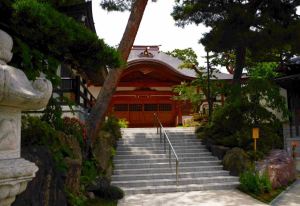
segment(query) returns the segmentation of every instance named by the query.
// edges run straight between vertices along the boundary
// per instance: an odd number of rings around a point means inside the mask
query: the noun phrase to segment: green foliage
[[[235,57],[235,74],[239,79],[245,66],[246,57],[245,52],[254,62],[263,61],[274,61],[278,62],[282,60],[284,56],[288,56],[294,54],[299,54],[300,50],[300,45],[297,37],[300,32],[300,17],[296,13],[298,7],[300,3],[295,1],[245,1],[235,0],[229,1],[207,0],[202,1],[176,0],[172,15],[178,26],[184,26],[193,23],[198,24],[202,23],[206,26],[212,28],[209,32],[205,34],[200,41],[208,51],[213,51],[218,53],[234,51]]]
[[[244,150],[239,148],[234,148],[228,151],[227,152],[223,159],[223,163],[224,167],[225,170],[229,170],[231,175],[239,175],[243,172],[249,169],[251,165],[251,163],[248,156]]]
[[[184,63],[179,66],[182,68],[192,68],[199,65],[198,61],[197,60],[197,56],[193,49],[192,48],[188,48],[186,49],[174,49],[174,50],[170,52],[166,52],[166,54],[170,55],[179,59]]]
[[[108,187],[104,187],[100,188],[93,193],[99,197],[101,197],[105,199],[118,200],[123,198],[124,197],[124,193],[123,190],[118,187],[110,185]]]
[[[178,94],[178,96],[175,96],[174,99],[179,100],[186,101],[190,101],[193,106],[194,112],[199,112],[200,105],[210,97],[211,104],[213,105],[213,101],[217,95],[222,93],[222,82],[218,81],[215,74],[220,71],[210,66],[209,74],[204,67],[199,67],[196,53],[190,48],[185,49],[176,49],[172,51],[166,53],[181,60],[182,61],[181,68],[193,69],[196,73],[198,77],[189,84],[184,82],[179,85],[176,85],[173,89],[174,92]],[[208,74],[210,79],[208,81]],[[209,85],[209,91],[208,88],[208,83]],[[208,57],[211,58],[211,56]]]
[[[123,118],[119,119],[118,118],[118,123],[120,128],[127,128],[129,123],[126,119],[121,119]]]
[[[101,0],[100,6],[101,5],[103,9],[105,9],[109,11],[121,11],[130,10],[133,2],[131,1],[133,0]]]
[[[64,117],[63,119],[62,128],[57,128],[65,133],[65,134],[70,135],[77,139],[81,147],[82,148],[83,148],[83,144],[86,139],[86,131],[85,124],[76,118],[74,118]]]
[[[205,99],[205,97],[203,93],[199,92],[197,92],[198,88],[198,86],[196,86],[189,84],[185,82],[183,82],[179,85],[177,85],[173,88],[173,92],[177,93],[178,95],[179,96],[174,96],[175,101],[176,100],[189,101],[193,106],[194,113],[195,112],[197,112],[199,108]]]
[[[77,69],[81,72],[87,69],[92,70],[97,70],[107,66],[114,68],[121,65],[121,58],[115,49],[105,44],[103,40],[98,38],[96,34],[91,31],[82,24],[67,16],[59,12],[52,5],[58,8],[62,6],[70,5],[85,1],[67,0],[62,1],[42,0],[15,0],[0,6],[1,17],[5,13],[5,18],[0,19],[0,25],[4,25],[4,29],[13,36],[14,42],[14,57],[11,64],[25,71],[28,75],[30,79],[35,79],[42,71],[55,85],[59,81],[56,74],[57,66],[61,62],[71,65],[73,69]]]
[[[46,109],[45,107],[44,112],[41,118],[41,120],[46,122],[56,128],[60,127],[61,124],[62,126],[62,108],[57,99],[51,97],[48,103]]]
[[[249,171],[246,171],[240,175],[240,183],[241,183],[240,187],[243,191],[251,193],[258,195],[258,194],[267,193],[271,191],[272,190],[272,186],[268,175],[269,174],[265,173],[261,175],[257,172],[252,170],[247,170]]]
[[[67,193],[68,204],[70,204],[72,206],[86,206],[86,203],[87,199],[84,195],[80,194],[81,195],[72,194],[72,193],[67,191],[66,193]]]
[[[62,133],[57,131],[50,125],[46,122],[42,121],[37,117],[23,116],[22,119],[22,126],[21,130],[22,138],[22,145],[26,146],[37,145],[43,145],[47,146],[50,150],[53,156],[55,162],[56,168],[60,171],[66,171],[67,167],[65,161],[64,162],[65,157],[72,157],[72,152],[68,145],[64,145],[59,141],[60,135],[65,135]]]
[[[281,148],[283,144],[282,139],[281,126],[281,122],[274,113],[276,112],[285,117],[287,116],[287,109],[284,98],[280,94],[279,89],[271,79],[276,75],[272,70],[273,64],[268,64],[260,63],[250,70],[250,77],[242,88],[229,85],[226,90],[228,95],[224,106],[215,110],[211,124],[207,125],[199,134],[200,137],[211,139],[217,144],[232,147],[240,147],[246,150],[252,150],[253,146],[253,141],[251,135],[251,131],[253,127],[260,127],[260,137],[257,144],[259,151],[265,154],[270,150],[274,148]],[[235,95],[239,93],[239,98]]]
[[[121,138],[121,132],[120,128],[119,121],[116,117],[112,116],[109,116],[106,120],[102,126],[102,130],[107,132],[111,134],[115,140],[117,140]]]
[[[101,198],[96,198],[94,199],[90,199],[86,202],[86,206],[117,206],[118,201],[116,200],[109,200]]]
[[[92,180],[93,182],[99,174],[99,173],[97,169],[96,161],[93,159],[89,160],[87,160],[83,161],[83,163],[82,167],[80,180],[81,184],[86,185],[84,186],[91,184]]]

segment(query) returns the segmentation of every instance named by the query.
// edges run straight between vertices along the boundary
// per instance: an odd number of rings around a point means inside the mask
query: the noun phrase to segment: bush
[[[116,117],[112,116],[108,117],[107,119],[102,126],[102,131],[105,131],[111,134],[115,140],[117,140],[121,138],[121,133],[119,121]]]
[[[239,148],[234,148],[230,150],[229,150],[224,157],[223,160],[224,169],[229,170],[231,175],[238,175],[250,168],[251,164],[248,156],[244,150]]]
[[[65,134],[70,135],[76,138],[79,143],[81,147],[82,148],[83,148],[83,144],[86,140],[86,131],[85,124],[80,121],[80,120],[76,118],[64,117],[63,119],[62,128],[59,129],[65,133]]]
[[[104,177],[98,177],[91,185],[87,187],[87,190],[94,193],[97,196],[101,198],[115,200],[122,199],[124,196],[124,192],[119,188],[110,184],[108,179]]]
[[[270,192],[272,189],[271,183],[269,177],[267,173],[262,174],[264,175],[259,175],[259,173],[255,171],[251,170],[250,170],[243,172],[240,176],[240,183],[241,183],[240,187],[243,191],[255,194],[256,195],[257,195]]]
[[[127,128],[129,123],[126,119],[121,119],[123,118],[119,119],[118,118],[118,123],[120,128]]]
[[[84,162],[83,160],[81,173],[80,180],[81,184],[86,185],[90,184],[93,180],[95,180],[98,174],[97,165],[96,161],[94,160],[85,160]]]
[[[107,195],[107,199],[118,200],[123,198],[124,197],[124,193],[123,190],[118,187],[112,185],[108,188]]]
[[[67,170],[67,166],[65,160],[66,157],[74,158],[74,152],[71,147],[71,145],[66,144],[66,141],[64,141],[64,138],[72,138],[71,135],[67,135],[60,131],[55,130],[51,125],[37,117],[27,116],[22,116],[22,125],[21,129],[22,137],[22,146],[41,145],[45,145],[50,150],[56,166],[58,170],[64,172]]]

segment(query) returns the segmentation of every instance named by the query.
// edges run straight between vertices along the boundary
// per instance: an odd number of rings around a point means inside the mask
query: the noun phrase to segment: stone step
[[[176,168],[176,161],[173,153],[171,151],[171,165],[169,162],[169,148],[167,143],[165,151],[164,145],[160,140],[159,136],[156,132],[156,128],[146,129],[142,129],[122,129],[123,138],[118,141],[117,153],[114,159],[114,169],[112,179],[112,183],[120,187],[128,194],[167,192],[188,191],[214,189],[224,189],[233,188],[238,185],[238,177],[229,176],[229,172],[224,170],[219,160],[210,153],[196,136],[194,132],[195,128],[189,129],[175,128],[167,128],[167,134],[179,158],[179,185],[177,185],[175,172]]]
[[[122,181],[112,181],[111,184],[115,185],[122,188],[123,187],[145,187],[149,186],[174,185],[176,186],[176,180],[177,179],[174,178],[170,179],[160,179],[142,180]],[[232,182],[236,182],[238,181],[238,177],[226,176],[216,176],[214,177],[206,177],[184,178],[180,178],[179,181],[178,185],[199,184],[219,183]]]
[[[114,164],[133,164],[150,163],[169,163],[169,158],[158,158],[146,159],[142,158],[144,159],[114,159]],[[202,157],[183,157],[179,158],[180,163],[186,162],[201,161],[212,161],[217,160],[217,158],[212,156],[206,156]],[[171,161],[173,161],[172,158],[171,156]]]
[[[117,147],[117,150],[120,151],[131,151],[133,149],[138,149],[142,150],[144,149],[151,150],[164,149],[164,145],[162,144],[158,144],[156,145],[148,145],[144,146],[138,145],[134,146],[128,145],[121,145]],[[200,144],[196,144],[198,145],[173,145],[173,147],[175,150],[184,149],[205,149],[205,146]],[[167,145],[166,146],[167,148]]]
[[[201,185],[195,184],[183,185],[175,186],[177,185],[159,186],[152,186],[144,187],[130,188],[122,187],[122,188],[125,193],[125,195],[140,194],[147,194],[162,193],[183,192],[195,191],[216,190],[225,190],[232,189],[236,188],[239,184],[238,180],[235,182],[222,183],[218,183],[200,184]]]
[[[138,155],[133,154],[129,155],[118,155],[114,156],[114,160],[127,159],[144,159],[161,158],[167,158],[169,157],[168,154],[150,154]],[[199,153],[182,153],[178,154],[178,156],[179,158],[184,157],[202,157],[211,155],[211,153],[209,152],[203,152]],[[173,158],[173,155],[172,156]]]
[[[143,168],[137,169],[139,168],[123,169],[115,169],[113,172],[114,175],[118,175],[135,174],[154,174],[171,173],[175,172],[175,167],[169,167],[169,165],[166,165],[166,167],[154,168]],[[210,166],[184,167],[179,167],[179,173],[184,172],[192,172],[211,171],[219,171],[223,169],[223,166],[221,165],[212,165],[214,166]]]
[[[155,144],[163,143],[163,139],[162,142],[161,142],[159,138],[155,138],[151,139],[150,138],[148,139],[122,139],[118,141],[118,145],[123,144],[152,144],[150,143]],[[201,143],[200,142],[198,139],[194,138],[183,138],[181,139],[170,139],[171,143],[187,143],[189,144],[195,142]]]
[[[162,179],[176,179],[176,175],[175,172],[171,172],[173,173],[160,173],[140,174],[120,175],[113,175],[112,178],[113,181],[124,181],[139,180],[143,180]],[[224,170],[216,171],[209,171],[189,172],[179,172],[179,179],[184,178],[193,178],[204,177],[223,176],[228,176],[229,174],[229,172]]]
[[[156,133],[157,131],[157,127],[152,127],[154,128],[121,128],[121,131],[125,133],[141,133],[142,130],[145,133],[151,132]],[[165,127],[163,128],[167,131],[176,132],[182,132],[195,131],[195,127],[184,127],[186,128],[178,127]]]
[[[134,154],[138,155],[149,154],[163,154],[167,153],[168,152],[168,148],[166,148],[166,152],[165,151],[164,149],[159,149],[155,150],[151,149],[133,149],[130,151],[119,151],[117,150],[116,154],[119,155],[130,155]],[[199,153],[203,152],[207,152],[207,150],[205,149],[178,149],[174,151],[177,153],[175,154],[181,155],[179,154],[186,153],[195,153],[199,152]]]
[[[137,168],[135,169],[150,168],[156,168],[165,167],[169,166],[169,163],[150,163],[132,164],[128,164],[124,163],[126,164],[114,164],[115,169],[132,169]],[[185,162],[179,162],[179,167],[184,168],[182,167],[187,167],[204,166],[212,166],[219,165],[221,162],[219,160],[215,160],[213,161],[203,161]],[[175,168],[175,161],[173,160],[171,164],[172,167]]]
[[[140,143],[122,144],[118,144],[117,148],[119,149],[128,148],[133,148],[138,147],[147,149],[160,148],[164,148],[164,143],[159,143],[160,142],[156,143]],[[180,147],[177,149],[183,148],[181,147],[185,147],[192,148],[190,147],[199,148],[207,148],[200,142],[194,142],[186,144],[187,143],[180,143],[174,142],[176,143],[171,143],[174,148]],[[166,143],[166,147],[170,144]]]
[[[127,134],[122,136],[122,140],[131,139],[129,140],[144,139],[160,139],[160,135],[158,134],[133,134],[129,135]],[[174,139],[191,138],[196,138],[196,135],[193,133],[186,134],[182,133],[183,134],[173,133],[167,133],[169,139]],[[162,137],[163,139],[163,136]]]

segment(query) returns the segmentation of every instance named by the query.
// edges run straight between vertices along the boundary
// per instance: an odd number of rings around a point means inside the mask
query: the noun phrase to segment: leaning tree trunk
[[[103,121],[109,104],[114,93],[122,73],[122,68],[115,68],[111,69],[97,97],[96,103],[92,109],[89,116],[87,120],[87,133],[89,144],[91,144],[91,141],[94,140],[99,132],[101,124]],[[137,0],[132,6],[131,13],[124,33],[119,46],[118,49],[124,62],[127,62],[128,57],[132,48],[139,26],[143,16],[144,11],[146,7],[148,0]]]

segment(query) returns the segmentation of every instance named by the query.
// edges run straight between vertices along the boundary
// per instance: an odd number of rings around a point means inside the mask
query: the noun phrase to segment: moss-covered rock
[[[112,174],[112,158],[113,143],[115,143],[111,140],[113,139],[112,135],[108,132],[104,131],[100,131],[99,135],[98,136],[95,140],[93,145],[92,148],[93,155],[97,164],[98,170],[99,171],[107,177],[108,177],[109,179]]]
[[[67,202],[66,195],[64,191],[64,183],[62,178],[63,174],[56,169],[54,160],[53,159],[51,151],[45,146],[39,146],[33,145],[25,147],[22,144],[22,152],[21,156],[26,159],[30,161],[35,163],[39,169],[37,173],[35,178],[31,181],[29,183],[26,190],[22,193],[16,197],[16,201],[11,205],[16,206],[67,206]]]
[[[225,170],[229,170],[231,175],[239,176],[242,172],[246,171],[251,165],[251,163],[247,154],[243,149],[239,148],[233,148],[227,152],[223,159],[223,165]]]

